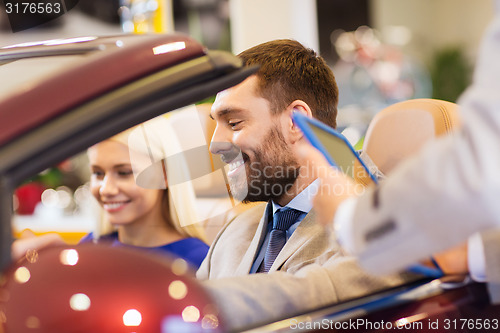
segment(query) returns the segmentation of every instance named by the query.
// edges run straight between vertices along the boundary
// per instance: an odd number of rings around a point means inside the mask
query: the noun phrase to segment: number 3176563
[[[14,3],[6,2],[5,5],[7,14],[57,14],[61,13],[62,9],[60,2],[55,1],[53,2],[18,2]]]

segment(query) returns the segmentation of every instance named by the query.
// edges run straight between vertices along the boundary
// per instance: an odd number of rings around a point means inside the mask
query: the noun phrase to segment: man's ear
[[[289,121],[290,131],[292,143],[294,143],[302,138],[303,134],[299,127],[293,122],[292,116],[294,112],[300,113],[308,117],[312,118],[312,112],[308,105],[304,102],[300,100],[296,100],[290,104],[289,109],[289,116],[290,114]]]

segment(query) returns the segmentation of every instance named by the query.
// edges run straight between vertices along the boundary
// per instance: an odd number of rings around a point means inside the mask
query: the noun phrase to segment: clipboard
[[[307,140],[317,149],[322,153],[330,164],[349,176],[354,179],[355,165],[356,160],[360,164],[376,185],[378,183],[377,178],[369,169],[350,143],[342,134],[329,126],[316,119],[308,117],[298,112],[294,112],[292,116],[293,120],[302,131]]]

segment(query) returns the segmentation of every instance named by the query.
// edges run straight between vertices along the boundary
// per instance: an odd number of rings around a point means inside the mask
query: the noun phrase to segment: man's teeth
[[[117,203],[110,203],[104,204],[104,208],[108,210],[114,210],[119,208],[125,204],[127,202],[119,202]]]
[[[238,160],[238,161],[231,163],[230,163],[229,167],[230,165],[230,170],[233,170],[237,168],[243,164],[244,164],[243,160]]]

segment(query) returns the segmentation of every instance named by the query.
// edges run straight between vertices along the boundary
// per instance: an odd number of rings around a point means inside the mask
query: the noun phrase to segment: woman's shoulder
[[[174,242],[167,245],[171,250],[177,251],[185,253],[200,252],[204,252],[204,253],[208,252],[209,247],[206,243],[199,239],[197,238],[191,237],[189,238],[185,238]]]
[[[208,248],[209,246],[204,242],[201,239],[193,237],[188,237],[175,242],[176,243],[187,245],[204,247]]]
[[[118,239],[118,233],[119,232],[115,231],[108,234],[102,235],[98,238],[96,238],[93,232],[91,232],[82,238],[79,242],[79,244],[92,243],[98,244],[112,242]]]
[[[198,268],[208,252],[209,246],[201,240],[197,238],[192,237],[190,238],[185,238],[172,243],[166,245],[169,249],[169,251],[181,258],[187,261],[197,268]]]

